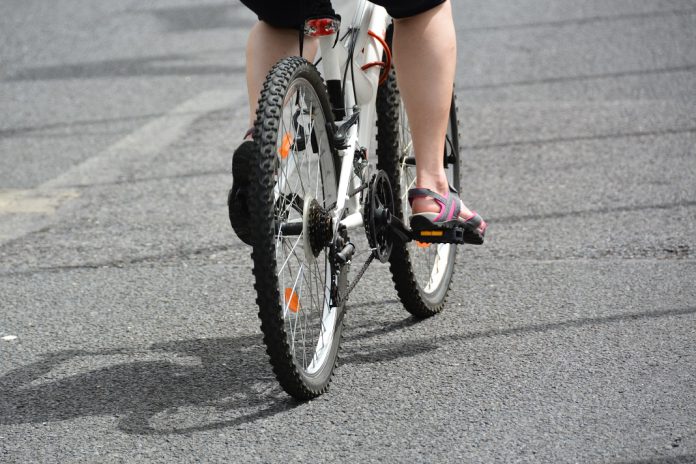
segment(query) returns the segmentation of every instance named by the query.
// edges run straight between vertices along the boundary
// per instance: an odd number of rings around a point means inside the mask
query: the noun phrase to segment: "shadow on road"
[[[119,348],[90,351],[82,350],[69,350],[47,353],[38,361],[11,371],[0,378],[0,425],[59,421],[99,415],[115,417],[120,430],[133,434],[180,434],[239,426],[291,410],[301,404],[286,395],[279,386],[271,370],[260,334],[228,338],[184,340],[155,344],[146,349]],[[344,353],[340,364],[360,364],[377,361],[384,362],[436,349],[437,345],[420,343],[412,346],[380,345],[379,336],[414,325],[418,320],[407,318],[396,323],[386,324],[382,321],[364,321],[346,336],[347,345],[353,340],[361,345],[360,350]],[[364,340],[376,338],[368,343]]]
[[[139,434],[160,434],[183,433],[237,426],[289,410],[299,405],[280,390],[271,371],[258,335],[229,338],[176,341],[154,345],[143,351],[120,349],[96,351],[61,351],[47,354],[39,361],[12,371],[0,379],[0,424],[36,423],[74,419],[87,416],[108,415],[118,418],[118,428],[128,433]]]
[[[180,434],[239,426],[291,410],[300,405],[281,390],[271,370],[260,334],[229,338],[183,340],[155,344],[144,350],[121,348],[91,351],[69,350],[47,353],[38,361],[11,371],[0,378],[0,425],[49,422],[104,415],[117,418],[118,429],[131,434]],[[359,364],[378,360],[384,362],[422,352],[408,347],[389,346],[384,349],[375,344],[374,351],[354,353],[342,359],[342,364]],[[413,325],[415,320],[409,318],[398,323],[369,328],[365,333],[356,334],[355,339],[369,338]],[[437,348],[433,345],[426,350]]]
[[[133,434],[180,434],[239,426],[289,411],[302,405],[286,395],[279,387],[269,366],[259,334],[229,338],[183,340],[154,344],[146,350],[124,348],[92,351],[68,350],[45,354],[41,360],[14,370],[0,378],[0,425],[48,422],[103,415],[116,418],[119,430]],[[423,339],[421,330],[419,336],[399,338],[408,340],[395,343],[388,335],[400,331],[412,330],[418,321],[410,317],[385,325],[384,321],[364,320],[347,330],[342,364],[359,364],[392,361],[396,359],[420,355],[438,349],[441,345],[458,341],[501,336],[520,335],[629,321],[691,315],[696,314],[696,306],[662,311],[653,311],[571,320],[469,333],[451,334]]]

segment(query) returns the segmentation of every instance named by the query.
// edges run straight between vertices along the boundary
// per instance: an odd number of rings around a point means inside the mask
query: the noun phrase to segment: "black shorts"
[[[317,15],[313,9],[315,0],[240,0],[243,4],[256,13],[259,19],[275,27],[296,29],[302,26],[307,17]],[[369,0],[384,7],[392,18],[406,18],[426,11],[445,2],[447,0]]]

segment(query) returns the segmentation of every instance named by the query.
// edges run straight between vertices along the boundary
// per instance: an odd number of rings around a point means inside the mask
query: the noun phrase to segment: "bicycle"
[[[251,221],[253,271],[264,341],[275,374],[284,391],[303,401],[318,396],[327,390],[337,363],[347,299],[374,258],[384,263],[389,262],[395,288],[406,310],[422,319],[442,311],[452,277],[458,243],[463,243],[456,230],[421,231],[417,236],[408,228],[409,206],[405,193],[415,182],[415,159],[412,153],[407,119],[401,103],[390,53],[391,21],[385,9],[363,0],[338,7],[342,18],[354,18],[343,26],[337,17],[324,17],[307,20],[303,34],[319,38],[321,58],[314,64],[301,57],[284,58],[268,73],[259,101],[253,137],[259,157],[250,172],[248,201]],[[459,188],[459,141],[456,102],[453,94],[443,161],[451,186]],[[364,225],[370,255],[350,283],[347,276],[357,249],[348,234]],[[368,151],[376,128],[377,173],[372,174],[368,161]],[[324,77],[316,70],[320,60]]]

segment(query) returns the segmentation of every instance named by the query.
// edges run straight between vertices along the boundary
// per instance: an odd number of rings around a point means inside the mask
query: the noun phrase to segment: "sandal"
[[[228,210],[230,222],[233,229],[239,238],[247,245],[253,245],[251,238],[250,223],[250,214],[247,200],[249,180],[249,175],[255,155],[255,145],[253,141],[247,140],[242,143],[234,152],[232,162],[232,169],[233,183],[228,195]]]
[[[465,219],[459,217],[462,203],[454,189],[450,187],[446,198],[430,189],[420,188],[413,188],[408,190],[408,199],[411,206],[414,199],[423,197],[432,198],[440,205],[440,213],[428,212],[413,214],[410,218],[410,226],[417,240],[425,242],[483,244],[487,223],[475,212]]]

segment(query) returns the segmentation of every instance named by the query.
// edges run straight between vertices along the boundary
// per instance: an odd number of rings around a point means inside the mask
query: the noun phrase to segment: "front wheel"
[[[286,392],[299,399],[310,399],[326,391],[336,364],[342,329],[344,307],[339,298],[345,287],[347,269],[341,269],[333,262],[331,248],[335,231],[330,210],[337,200],[337,169],[327,130],[333,119],[323,81],[315,67],[304,59],[294,57],[281,60],[270,72],[265,82],[259,102],[254,137],[260,158],[251,171],[249,202],[253,240],[252,256],[261,324],[268,355],[277,379]]]
[[[390,257],[390,268],[397,293],[406,310],[417,317],[425,318],[442,311],[452,278],[456,257],[456,244],[423,243],[415,241],[404,243],[396,241]],[[411,211],[407,196],[409,189],[415,187],[416,175],[415,160],[408,121],[397,85],[396,74],[392,68],[388,80],[378,89],[377,102],[377,151],[379,167],[386,172],[393,187],[396,213],[407,226]],[[450,186],[459,189],[459,140],[456,101],[453,95],[449,116],[449,122],[446,136],[443,162]]]

